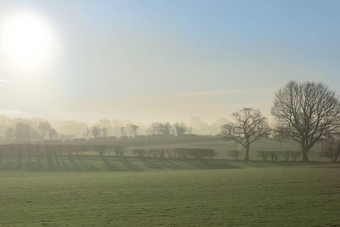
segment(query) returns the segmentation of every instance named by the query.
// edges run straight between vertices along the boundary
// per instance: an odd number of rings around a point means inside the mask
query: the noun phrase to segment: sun
[[[3,54],[8,63],[18,67],[26,68],[29,67],[36,67],[41,66],[50,55],[54,47],[54,39],[53,30],[50,24],[45,19],[45,18],[33,12],[24,11],[26,12],[15,13],[9,16],[3,21],[0,32],[1,36],[0,38]]]

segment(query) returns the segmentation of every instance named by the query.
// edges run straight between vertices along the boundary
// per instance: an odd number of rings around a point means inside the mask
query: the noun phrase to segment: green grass
[[[166,141],[149,141],[146,143],[138,143],[134,145],[133,143],[125,143],[127,150],[132,150],[136,148],[140,149],[161,148],[203,148],[214,149],[217,153],[216,158],[221,159],[231,159],[234,157],[230,157],[226,151],[238,150],[242,152],[240,158],[243,159],[244,157],[244,149],[241,145],[236,143],[232,141],[225,141],[218,137],[198,137],[190,138],[190,137],[186,140],[177,137],[173,137],[172,140]],[[263,139],[251,144],[250,157],[253,160],[259,160],[257,152],[260,151],[301,151],[300,145],[292,141],[280,142],[270,139]],[[315,161],[320,160],[321,144],[316,144],[309,153],[309,159]]]
[[[198,170],[162,170],[109,172],[105,171],[68,172],[18,171],[0,171],[0,225],[7,226],[340,226],[340,170],[339,165],[321,164],[268,163],[256,162],[227,162],[236,168],[232,169]]]

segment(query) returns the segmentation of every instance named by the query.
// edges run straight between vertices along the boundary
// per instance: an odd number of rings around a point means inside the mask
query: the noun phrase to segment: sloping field
[[[269,161],[264,162],[260,161],[252,161],[248,162],[217,159],[185,159],[163,158],[138,157],[124,156],[120,157],[94,154],[92,155],[38,155],[32,156],[0,156],[0,170],[40,171],[112,171],[139,171],[162,170],[180,170],[213,169],[230,169],[243,168],[244,166],[261,167],[292,166],[296,166],[305,165],[299,162]]]
[[[340,226],[340,170],[339,165],[321,164],[298,164],[286,163],[242,162],[225,162],[230,168],[210,170],[156,170],[152,168],[147,171],[122,171],[118,172],[98,171],[71,172],[23,171],[0,171],[0,226]]]

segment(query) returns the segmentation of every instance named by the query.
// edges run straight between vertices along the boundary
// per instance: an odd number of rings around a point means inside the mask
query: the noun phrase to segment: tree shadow
[[[62,165],[61,167],[62,163],[61,165],[59,154],[55,153],[54,154],[53,156],[56,167],[57,170],[61,170],[62,168],[61,169]]]
[[[123,157],[119,157],[119,159],[123,165],[127,167],[131,170],[136,171],[140,171],[141,169],[137,167],[128,160],[128,158]]]
[[[100,157],[104,163],[107,168],[111,171],[120,171],[120,169],[119,169],[111,162],[110,162],[108,157],[101,154]]]
[[[68,160],[70,161],[71,165],[72,166],[74,170],[79,171],[83,171],[83,169],[81,167],[74,158],[75,157],[71,154],[66,155],[68,156]]]
[[[55,156],[49,152],[47,154],[46,152],[47,166],[48,171],[55,171],[56,169],[56,165],[54,161],[56,159],[52,156]]]
[[[182,165],[180,164],[178,160],[170,159],[165,159],[165,164],[166,164],[168,168],[173,169],[188,169],[187,166],[182,164]]]
[[[81,164],[83,166],[87,169],[89,170],[98,171],[99,169],[88,162],[87,158],[85,158],[87,157],[83,155],[79,155],[78,158],[78,160]]]
[[[59,158],[60,162],[64,168],[64,170],[69,171],[70,169],[66,163],[65,163],[63,159],[63,155],[58,155],[58,160]]]
[[[28,155],[26,158],[26,163],[25,161],[26,165],[26,169],[29,170],[34,170],[34,165],[32,161],[32,155]]]
[[[240,169],[240,167],[233,165],[224,161],[214,160],[215,161],[208,160],[202,159],[204,160],[200,160],[200,161],[205,168],[208,169]]]
[[[22,170],[22,154],[20,153],[21,154],[17,154],[16,157],[16,170]]]
[[[40,154],[37,156],[37,163],[36,170],[40,170],[39,171],[43,170],[43,164],[41,160],[42,158]]]
[[[156,160],[144,157],[140,157],[141,160],[146,167],[152,169],[163,169],[163,167],[154,163],[154,161]],[[159,160],[157,160],[155,161],[159,162]]]

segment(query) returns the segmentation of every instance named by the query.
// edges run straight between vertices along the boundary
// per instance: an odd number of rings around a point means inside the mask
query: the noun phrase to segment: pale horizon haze
[[[43,117],[49,119],[77,120],[93,122],[102,118],[116,119],[117,118],[140,122],[171,121],[189,121],[191,117],[197,116],[206,121],[212,121],[222,118],[230,119],[230,114],[244,107],[259,109],[269,118],[275,92],[291,80],[322,82],[338,94],[340,89],[340,1],[332,0],[247,0],[149,1],[122,0],[70,1],[17,0],[9,1],[0,0],[0,114],[12,117]]]

